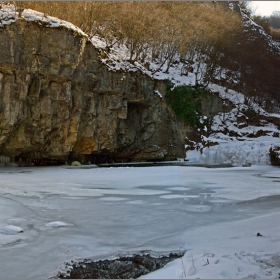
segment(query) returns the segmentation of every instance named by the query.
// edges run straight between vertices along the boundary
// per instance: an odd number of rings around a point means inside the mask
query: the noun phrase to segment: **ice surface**
[[[56,221],[48,223],[47,222],[46,226],[54,228],[62,227],[71,226],[71,224],[67,224],[67,223],[59,221]]]
[[[141,277],[141,278],[156,279],[180,278],[191,279],[246,279],[250,278],[259,279],[274,279],[278,278],[280,254],[279,249],[280,242],[279,233],[280,227],[278,221],[280,217],[280,213],[279,212],[236,222],[221,224],[203,229],[196,229],[185,232],[184,238],[189,246],[189,249],[182,258],[171,263],[162,269]],[[260,231],[263,236],[257,237],[256,233]]]
[[[64,263],[76,259],[91,258],[95,260],[115,257],[119,254],[129,254],[149,250],[159,253],[182,250],[187,252],[183,260],[188,267],[191,253],[198,268],[205,258],[204,254],[209,252],[215,255],[210,262],[212,267],[214,259],[226,264],[226,269],[232,265],[231,260],[222,256],[226,254],[233,254],[242,250],[251,253],[262,249],[260,257],[267,251],[271,254],[275,254],[280,240],[280,236],[277,231],[268,238],[269,219],[273,230],[276,220],[258,217],[280,212],[280,191],[279,186],[280,170],[270,166],[261,166],[212,169],[197,167],[162,167],[69,169],[65,167],[27,168],[0,168],[0,228],[12,225],[23,229],[24,233],[10,234],[0,234],[0,259],[1,265],[0,278],[46,278],[66,269]],[[173,266],[172,278],[176,278],[183,270],[179,259],[180,267]],[[256,230],[264,234],[259,245],[255,241]],[[247,225],[254,223],[254,228],[250,233]],[[250,275],[244,272],[232,278]],[[202,276],[207,274],[202,268],[199,270]],[[275,243],[272,247],[264,242]],[[236,247],[238,240],[243,242]],[[186,268],[186,276],[190,268]],[[257,270],[251,270],[259,275]],[[262,225],[263,219],[266,224]]]

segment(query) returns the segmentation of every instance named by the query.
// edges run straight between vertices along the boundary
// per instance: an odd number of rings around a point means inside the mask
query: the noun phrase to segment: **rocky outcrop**
[[[61,26],[50,28],[39,22],[28,22],[22,18],[13,23],[0,28],[0,155],[14,157],[16,161],[23,160],[44,160],[65,161],[70,157],[78,159],[90,160],[95,163],[107,161],[165,160],[184,156],[184,125],[177,121],[164,99],[165,86],[161,81],[157,81],[139,72],[108,71],[105,65],[99,59],[100,51],[94,47],[87,37],[74,31]],[[154,93],[156,89],[162,94],[163,98]]]
[[[270,154],[271,164],[276,166],[280,166],[280,145],[274,145],[274,146],[270,148],[269,153]],[[278,136],[279,138],[279,133]]]

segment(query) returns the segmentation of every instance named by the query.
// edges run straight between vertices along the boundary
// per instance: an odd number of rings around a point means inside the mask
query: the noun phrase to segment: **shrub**
[[[201,109],[201,103],[203,98],[207,98],[207,90],[204,85],[196,84],[195,86],[187,85],[182,85],[175,87],[173,83],[169,80],[165,80],[166,88],[166,98],[167,102],[175,113],[178,118],[188,124],[196,127],[200,128],[204,125],[200,122],[200,118],[202,114]]]

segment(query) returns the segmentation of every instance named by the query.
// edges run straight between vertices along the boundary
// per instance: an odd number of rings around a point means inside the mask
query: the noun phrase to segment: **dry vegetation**
[[[183,58],[187,52],[192,53],[198,49],[204,49],[227,38],[231,32],[240,26],[240,19],[237,13],[233,13],[230,9],[223,4],[207,2],[11,2],[22,8],[29,8],[69,21],[78,26],[85,32],[92,36],[97,34],[106,39],[108,47],[120,42],[126,44],[130,51],[130,60],[143,60],[147,54],[148,49],[152,54],[152,57],[159,59],[162,63],[167,62],[171,62],[176,53],[180,53]]]
[[[274,40],[280,41],[280,11],[274,11],[270,17],[254,16],[253,18],[256,23],[263,27],[267,34],[271,35]]]
[[[202,82],[206,85],[210,82],[215,82],[231,87],[249,96],[254,96],[255,100],[271,108],[280,103],[280,95],[278,89],[280,85],[279,76],[280,59],[268,50],[267,43],[250,30],[244,31],[240,14],[229,8],[229,3],[225,1],[217,2],[175,2],[171,1],[161,2],[106,2],[51,2],[10,2],[17,5],[19,10],[30,8],[70,22],[79,27],[90,36],[98,35],[106,40],[109,50],[113,45],[124,44],[128,47],[131,62],[137,60],[142,62],[148,69],[150,65],[144,63],[147,56],[158,64],[158,69],[153,69],[154,73],[160,70],[168,73],[171,65],[179,62],[183,62],[182,75],[186,74],[193,63],[197,61],[197,73],[203,68],[204,73],[203,77],[197,77],[197,82]],[[239,83],[233,84],[227,80],[215,80],[218,71],[223,69],[229,69],[237,74]]]

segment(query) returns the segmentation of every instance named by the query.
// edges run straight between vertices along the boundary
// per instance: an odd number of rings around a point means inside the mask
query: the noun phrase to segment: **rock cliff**
[[[154,91],[159,91],[164,97],[165,87],[162,81],[154,80],[139,72],[109,71],[100,59],[101,52],[90,41],[86,36],[61,26],[50,28],[43,23],[18,19],[13,23],[0,27],[0,155],[12,157],[17,161],[53,162],[62,162],[70,158],[89,160],[93,163],[119,161],[162,160],[172,159],[185,156],[184,147],[185,126],[177,121],[173,113],[162,97]]]

